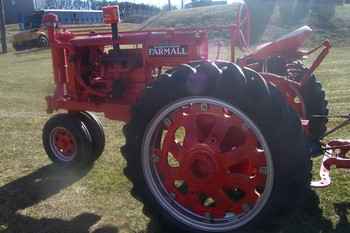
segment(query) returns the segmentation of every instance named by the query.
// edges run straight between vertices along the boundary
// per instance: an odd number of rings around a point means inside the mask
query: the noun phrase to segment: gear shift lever
[[[112,29],[112,40],[113,50],[117,52],[119,52],[120,48],[119,44],[118,25],[119,21],[120,22],[119,8],[116,4],[115,6],[110,6],[104,7],[102,8],[103,12],[104,21],[106,24],[110,24]]]

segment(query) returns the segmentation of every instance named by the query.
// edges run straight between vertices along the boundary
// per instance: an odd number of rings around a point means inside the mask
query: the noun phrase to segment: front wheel
[[[48,120],[43,129],[42,139],[45,150],[49,158],[54,164],[68,168],[77,168],[90,167],[94,161],[92,154],[93,150],[93,145],[92,138],[86,126],[79,118],[72,114],[57,114]]]
[[[121,150],[128,163],[124,173],[133,183],[133,195],[144,203],[146,213],[160,220],[168,232],[218,232],[222,233],[269,228],[284,217],[293,212],[302,196],[309,188],[311,163],[307,153],[305,139],[297,114],[287,106],[278,90],[264,81],[259,74],[252,72],[242,72],[238,67],[231,63],[214,64],[203,62],[176,68],[156,81],[147,89],[133,111],[133,118],[125,127],[126,144]]]
[[[84,123],[87,128],[90,135],[91,135],[92,141],[92,155],[91,155],[93,160],[97,160],[102,154],[104,150],[106,141],[105,136],[103,125],[101,121],[97,116],[90,112],[79,112],[78,114],[77,112],[77,117]]]

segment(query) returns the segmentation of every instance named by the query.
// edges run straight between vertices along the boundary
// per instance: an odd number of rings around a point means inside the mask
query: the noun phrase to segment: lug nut
[[[259,173],[263,175],[267,175],[267,171],[268,171],[267,167],[260,167],[259,169]]]
[[[297,95],[294,99],[294,103],[299,104],[301,103],[301,101],[299,97]]]
[[[172,123],[170,119],[169,118],[165,118],[163,122],[166,127],[170,127],[170,126]]]
[[[203,102],[200,106],[202,112],[207,112],[208,110],[208,105],[204,103]]]

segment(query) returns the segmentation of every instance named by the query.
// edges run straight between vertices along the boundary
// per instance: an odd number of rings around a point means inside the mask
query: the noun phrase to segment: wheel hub
[[[52,150],[57,158],[63,161],[71,161],[74,157],[76,153],[76,142],[74,137],[70,131],[64,128],[59,127],[59,128],[52,129],[50,142]]]
[[[199,180],[203,181],[207,180],[211,177],[216,173],[217,167],[215,160],[212,157],[212,153],[209,151],[203,150],[196,150],[189,154],[189,159],[188,164],[189,162],[189,167],[186,169],[190,171],[191,177],[195,180]]]

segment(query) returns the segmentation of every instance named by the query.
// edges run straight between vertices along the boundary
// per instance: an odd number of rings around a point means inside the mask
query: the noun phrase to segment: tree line
[[[140,3],[142,4],[138,4],[130,2],[120,2],[116,0],[114,1],[110,1],[102,0],[104,1],[90,0],[46,0],[44,8],[49,9],[49,8],[56,9],[85,9],[100,10],[103,6],[112,5],[118,4],[120,8],[126,9],[128,10],[133,9],[137,11],[144,10],[155,11],[159,11],[160,9],[158,7],[146,4]]]
[[[312,18],[317,23],[327,25],[335,15],[336,7],[340,2],[340,0],[246,0],[251,12],[252,18],[252,34],[253,42],[257,42],[263,33],[272,15],[275,10],[279,13],[279,17],[281,24],[290,26],[297,25],[301,23],[307,18]],[[349,0],[345,0],[341,2],[341,4]]]
[[[88,0],[46,0],[45,8],[50,9],[84,9],[101,10],[103,6],[119,4],[120,15],[123,20],[129,22],[137,23],[141,22],[145,20],[151,16],[159,13],[160,9],[154,6],[146,4],[139,4],[128,2],[109,1],[103,0],[104,1]]]

